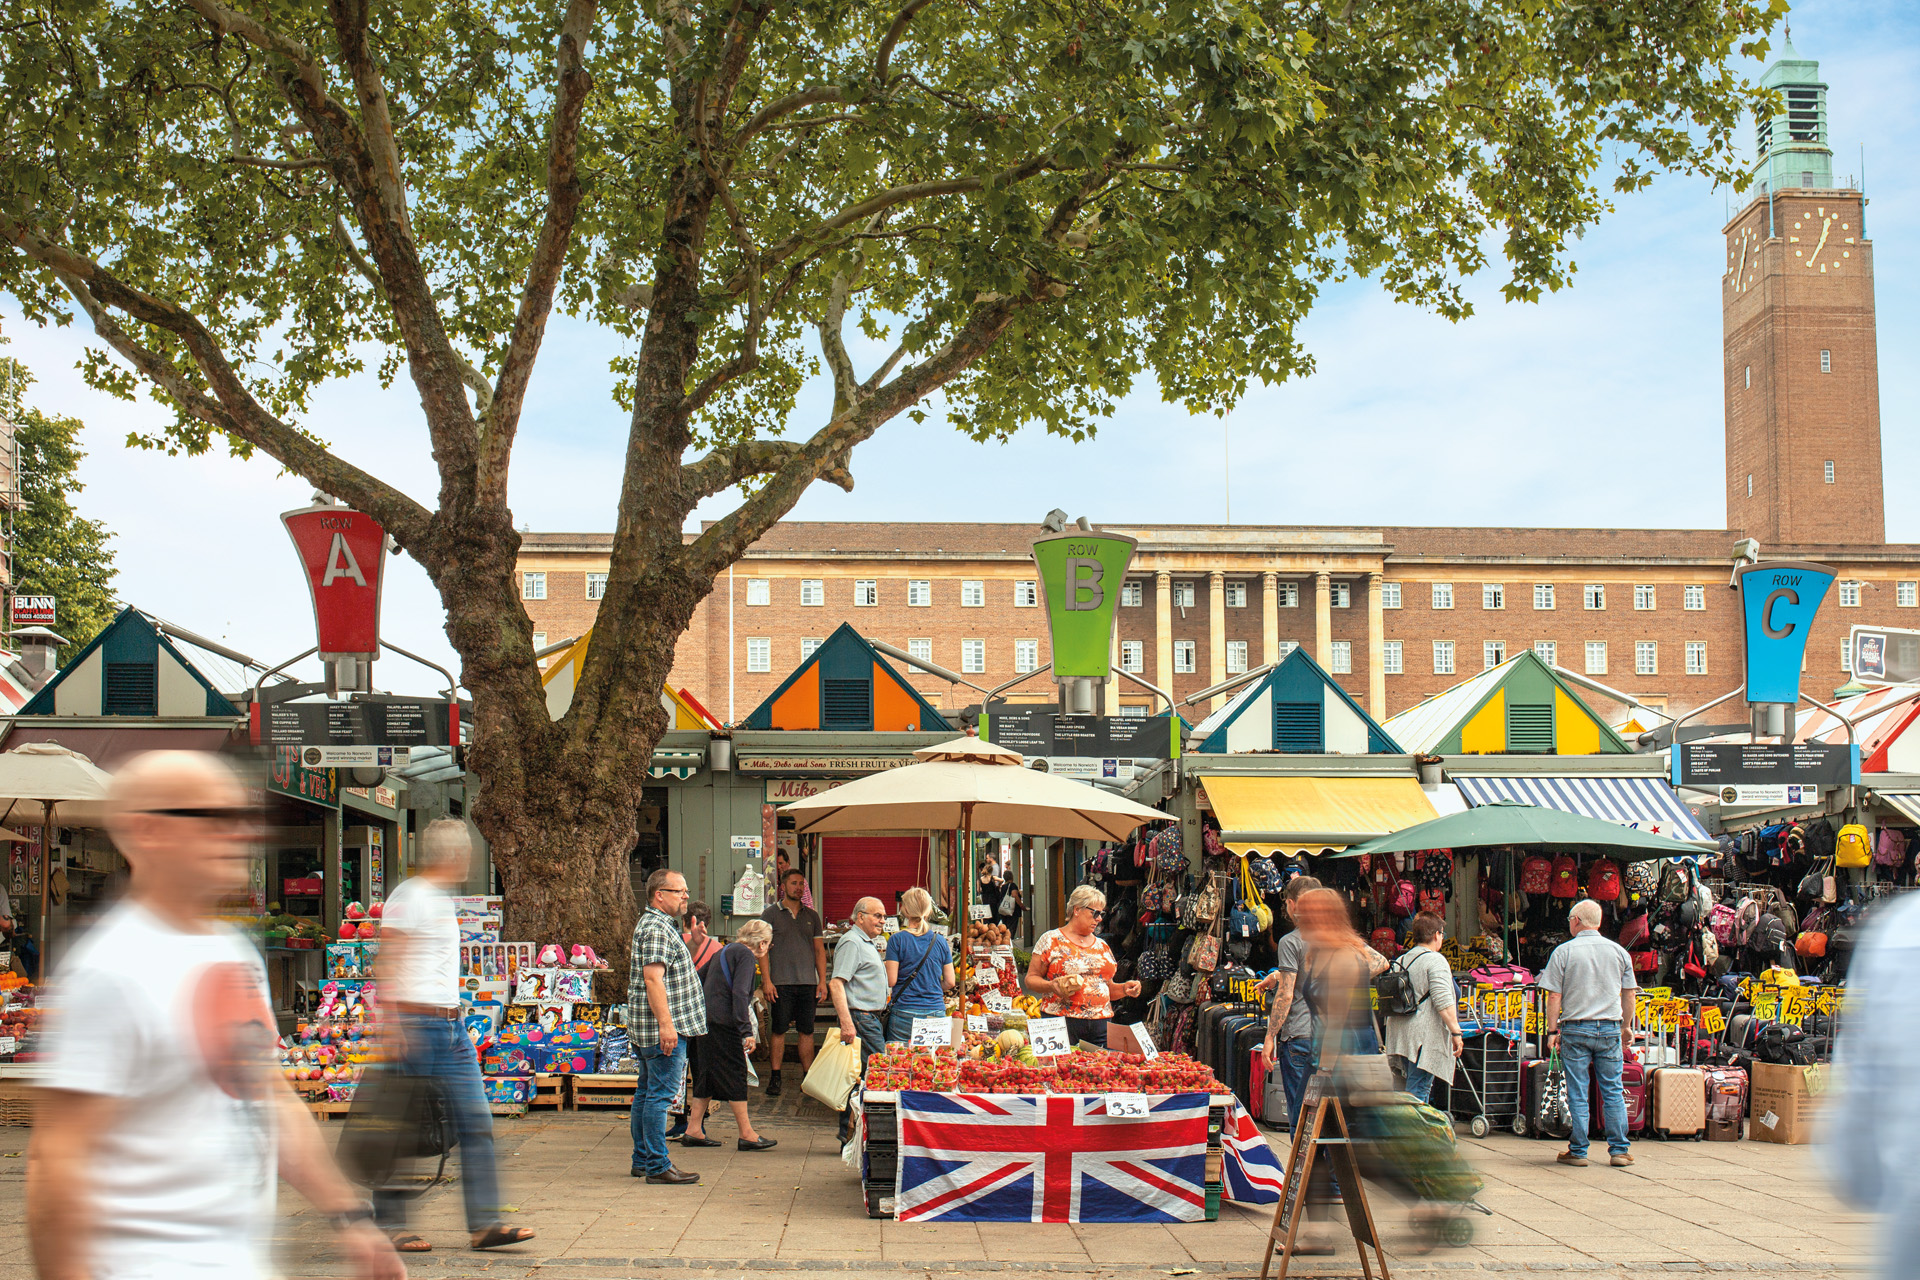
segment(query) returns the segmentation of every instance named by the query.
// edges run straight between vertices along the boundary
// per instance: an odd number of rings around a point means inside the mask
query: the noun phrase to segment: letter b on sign
[[[1075,530],[1040,538],[1033,543],[1033,555],[1045,595],[1051,635],[1053,673],[1056,678],[1087,678],[1103,680],[1110,676],[1110,641],[1122,583],[1135,548],[1135,539],[1116,534]]]
[[[1103,576],[1104,570],[1101,561],[1096,557],[1070,556],[1066,559],[1067,575],[1066,591],[1062,606],[1067,611],[1097,610],[1104,603]]]

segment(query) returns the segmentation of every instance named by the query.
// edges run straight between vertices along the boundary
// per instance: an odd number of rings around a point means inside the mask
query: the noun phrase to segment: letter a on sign
[[[282,518],[299,556],[314,606],[318,644],[323,657],[342,655],[374,655],[378,653],[380,596],[387,539],[383,527],[369,515],[343,507],[319,506],[283,513]]]

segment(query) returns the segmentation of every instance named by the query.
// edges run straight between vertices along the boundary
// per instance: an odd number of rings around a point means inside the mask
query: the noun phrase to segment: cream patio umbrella
[[[796,834],[891,830],[961,831],[954,864],[956,910],[963,921],[971,892],[970,877],[961,874],[959,851],[966,848],[974,830],[1016,832],[1026,835],[1120,841],[1143,823],[1169,820],[1172,816],[1083,783],[1028,769],[1020,752],[971,737],[916,750],[922,762],[867,777],[783,806],[782,813],[794,818]]]
[[[35,742],[0,753],[0,824],[11,822],[42,826],[39,907],[35,940],[40,949],[40,966],[43,974],[49,960],[46,926],[54,830],[58,821],[70,826],[97,827],[105,823],[105,803],[110,777],[86,756],[53,743]]]

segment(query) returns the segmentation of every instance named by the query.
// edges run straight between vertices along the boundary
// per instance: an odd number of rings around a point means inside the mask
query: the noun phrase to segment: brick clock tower
[[[1881,544],[1885,537],[1872,248],[1864,233],[1865,198],[1850,178],[1835,181],[1828,135],[1826,93],[1815,61],[1799,57],[1790,41],[1761,82],[1784,98],[1785,113],[1757,121],[1758,151],[1754,199],[1726,226],[1727,263],[1723,286],[1728,527],[1760,540],[1764,547]]]

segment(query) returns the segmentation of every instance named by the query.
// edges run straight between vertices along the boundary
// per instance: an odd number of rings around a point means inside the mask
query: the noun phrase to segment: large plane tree
[[[1774,0],[390,0],[19,0],[0,29],[0,282],[32,321],[91,324],[85,375],[122,398],[147,390],[174,414],[138,446],[262,454],[381,521],[437,587],[476,707],[471,763],[484,782],[475,809],[507,888],[510,935],[584,941],[619,959],[635,910],[626,867],[647,758],[667,723],[657,698],[682,631],[718,576],[816,480],[852,487],[856,445],[937,393],[952,426],[984,441],[1033,426],[1081,439],[1143,378],[1186,411],[1223,412],[1249,385],[1310,370],[1295,333],[1325,282],[1366,274],[1400,300],[1465,317],[1464,277],[1494,262],[1514,300],[1567,284],[1570,241],[1660,169],[1738,180],[1737,127],[1765,98],[1738,70],[1786,9]],[[609,574],[589,657],[569,712],[549,719],[517,584],[509,470],[531,376],[555,308],[624,337],[604,412],[607,465],[622,468]],[[440,487],[413,495],[333,453],[307,410],[316,388],[371,366],[414,387]],[[798,418],[797,391],[819,374],[832,378],[831,411]],[[732,492],[738,501],[696,538],[682,534],[697,503]],[[849,352],[849,325],[888,353],[860,367]]]

